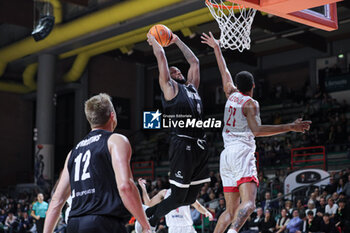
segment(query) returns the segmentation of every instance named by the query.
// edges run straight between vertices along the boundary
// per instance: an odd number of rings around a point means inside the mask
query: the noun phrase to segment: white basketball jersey
[[[242,142],[251,146],[255,147],[255,142],[254,135],[250,128],[246,117],[244,114],[243,109],[246,103],[250,100],[256,105],[258,109],[258,113],[256,117],[260,126],[261,122],[259,108],[259,103],[255,100],[250,97],[239,92],[233,92],[228,99],[225,106],[224,119],[224,126],[222,134],[225,148],[234,143]]]
[[[171,211],[166,215],[165,216],[166,220],[166,224],[168,227],[183,226],[192,226],[193,224],[192,218],[191,217],[190,206],[188,205],[186,206],[182,206],[176,209]],[[171,192],[171,191],[169,188],[166,192],[164,199],[170,196]]]

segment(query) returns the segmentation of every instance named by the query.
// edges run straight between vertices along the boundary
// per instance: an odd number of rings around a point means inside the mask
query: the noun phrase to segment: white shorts
[[[239,187],[242,183],[255,182],[258,187],[259,183],[257,176],[257,172],[255,154],[255,147],[249,146],[243,143],[238,143],[227,146],[222,152],[220,156],[220,173],[224,188],[224,192],[239,192]]]
[[[170,226],[168,229],[168,233],[197,233],[193,226]]]

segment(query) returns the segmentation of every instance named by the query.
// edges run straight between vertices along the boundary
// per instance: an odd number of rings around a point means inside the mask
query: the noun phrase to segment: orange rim
[[[245,7],[238,5],[230,6],[226,6],[218,4],[214,4],[209,1],[210,0],[206,0],[206,3],[209,5],[213,6],[214,8],[227,9],[241,9]]]

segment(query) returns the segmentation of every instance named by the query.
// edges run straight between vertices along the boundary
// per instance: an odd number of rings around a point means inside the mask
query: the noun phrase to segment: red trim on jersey
[[[241,92],[238,92],[244,96],[246,96],[251,97],[248,95],[246,95]]]
[[[241,184],[245,183],[254,182],[258,185],[256,186],[259,187],[259,180],[254,176],[250,176],[252,177],[242,177],[239,181],[238,179],[237,184],[238,188]]]
[[[233,186],[227,187],[223,187],[223,191],[227,193],[228,192],[239,192],[239,186],[244,183],[247,183],[254,182],[258,185],[256,186],[259,187],[259,180],[254,176],[250,176],[252,177],[243,177],[239,180],[237,182],[237,187],[231,187]]]
[[[246,117],[247,117],[245,113],[244,115],[244,107],[247,102],[253,99],[248,99],[244,104],[243,102],[242,109],[242,114]]]
[[[223,187],[223,191],[227,193],[230,192],[236,193],[240,191],[239,190],[238,187]]]

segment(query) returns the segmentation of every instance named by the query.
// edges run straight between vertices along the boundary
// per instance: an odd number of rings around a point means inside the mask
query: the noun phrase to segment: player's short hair
[[[308,217],[309,216],[313,215],[312,216],[314,215],[313,211],[309,210],[307,213]]]
[[[252,74],[250,72],[246,71],[242,71],[238,73],[237,73],[235,77],[235,83],[239,91],[243,93],[247,92],[251,90],[254,84],[254,78]]]
[[[87,119],[91,126],[92,127],[101,126],[107,123],[112,112],[115,112],[113,105],[111,101],[111,97],[108,94],[102,93],[99,94],[94,96],[89,99],[85,102],[85,114]]]

